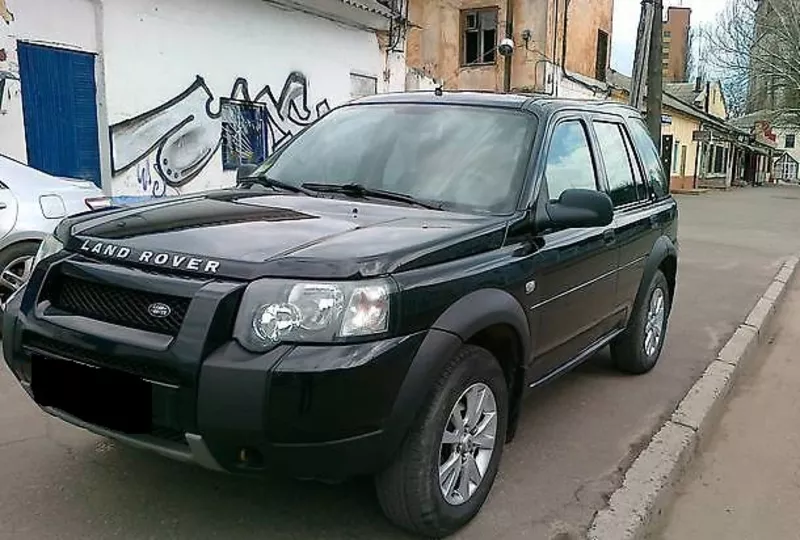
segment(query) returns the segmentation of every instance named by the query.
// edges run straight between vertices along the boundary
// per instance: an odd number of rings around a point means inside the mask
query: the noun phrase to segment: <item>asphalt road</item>
[[[622,376],[609,367],[605,352],[574,373],[562,378],[527,400],[517,440],[507,448],[498,481],[482,514],[458,538],[539,539],[579,537],[620,480],[621,472],[685,393],[759,297],[785,257],[800,251],[800,188],[761,188],[681,198],[679,289],[664,355],[655,372],[643,377]],[[274,478],[262,481],[219,475],[123,447],[46,417],[30,404],[3,366],[0,370],[0,540],[25,539],[192,538],[346,539],[407,538],[384,522],[367,480],[333,487]]]

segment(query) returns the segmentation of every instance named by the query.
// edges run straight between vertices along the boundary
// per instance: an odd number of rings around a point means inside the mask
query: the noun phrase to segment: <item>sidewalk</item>
[[[786,297],[773,322],[771,340],[756,355],[737,381],[726,411],[716,431],[711,434],[677,490],[677,498],[665,521],[666,525],[658,536],[664,540],[725,539],[800,539],[800,413],[800,283],[796,280],[789,285]]]

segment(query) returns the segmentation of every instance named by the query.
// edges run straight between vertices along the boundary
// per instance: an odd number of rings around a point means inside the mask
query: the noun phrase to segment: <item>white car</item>
[[[110,206],[110,201],[95,184],[89,181],[55,177],[37,170],[0,153],[0,302],[4,302],[6,298],[26,281],[32,269],[32,263],[41,241],[52,232],[60,221],[67,216]]]

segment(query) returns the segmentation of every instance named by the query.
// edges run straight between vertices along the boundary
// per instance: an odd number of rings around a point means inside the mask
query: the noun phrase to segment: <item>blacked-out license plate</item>
[[[97,368],[80,363],[34,355],[32,363],[32,387],[34,398],[39,405],[59,409],[86,422],[124,433],[149,433],[152,422],[152,385],[137,377],[126,373],[103,368]]]

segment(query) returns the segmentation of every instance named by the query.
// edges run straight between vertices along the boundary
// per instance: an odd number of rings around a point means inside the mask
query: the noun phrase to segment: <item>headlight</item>
[[[32,268],[35,268],[38,263],[44,259],[53,255],[63,250],[64,246],[61,242],[52,235],[48,235],[41,243],[35,256]]]
[[[378,335],[388,331],[391,295],[394,290],[390,281],[380,280],[366,282],[316,283],[299,283],[295,281],[275,280],[268,279],[255,282],[249,285],[245,293],[235,326],[234,336],[247,349],[260,352],[268,350],[281,342],[305,342],[328,343],[347,338]]]

